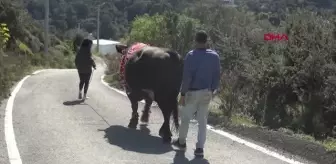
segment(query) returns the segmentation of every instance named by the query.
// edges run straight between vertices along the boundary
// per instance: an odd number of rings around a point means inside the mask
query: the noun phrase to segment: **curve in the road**
[[[7,146],[8,155],[10,163],[11,164],[22,164],[22,161],[20,155],[15,138],[14,130],[13,125],[13,119],[12,115],[14,103],[14,100],[16,95],[19,91],[25,80],[29,78],[30,76],[35,75],[46,70],[40,70],[35,72],[31,75],[28,75],[25,77],[17,84],[7,102],[7,103],[5,111],[5,117],[4,121],[5,129],[5,139]],[[242,139],[236,136],[224,131],[215,129],[212,126],[208,125],[207,128],[212,131],[216,133],[232,140],[256,150],[283,161],[292,164],[304,164],[300,162],[293,159],[288,158],[280,154],[255,144]],[[103,80],[103,75],[101,78],[101,82],[106,86],[111,89],[125,96],[127,95],[125,93],[121,91],[111,87]]]
[[[4,126],[5,134],[5,139],[7,147],[8,155],[10,163],[11,164],[22,164],[22,162],[19,151],[18,152],[17,144],[15,138],[14,130],[13,125],[12,113],[13,109],[14,101],[16,95],[19,91],[25,80],[29,78],[32,75],[27,75],[18,83],[12,92],[7,102],[6,108],[5,111],[5,117],[4,122],[5,128]],[[46,70],[38,70],[31,74],[34,75]]]

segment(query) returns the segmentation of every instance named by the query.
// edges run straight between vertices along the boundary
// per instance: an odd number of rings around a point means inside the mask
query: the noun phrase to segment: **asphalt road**
[[[175,150],[169,145],[164,145],[158,135],[158,131],[163,121],[161,112],[153,107],[148,126],[143,126],[137,130],[128,129],[127,125],[131,115],[131,108],[128,99],[122,95],[108,88],[101,83],[100,79],[103,74],[103,68],[99,68],[94,74],[88,93],[89,98],[83,104],[71,105],[67,104],[77,99],[78,85],[78,78],[76,70],[48,70],[32,76],[25,81],[15,98],[13,110],[13,124],[17,145],[23,164],[168,164],[172,163],[177,164],[197,163],[202,164],[210,163],[215,164],[284,164],[285,162],[233,141],[214,132],[208,131],[205,152],[205,160],[193,159],[193,152],[196,139],[197,127],[195,123],[191,123],[188,141],[188,149],[185,155]],[[4,135],[0,135],[0,163],[9,164]],[[3,128],[4,109],[5,103],[1,106],[0,124]],[[139,107],[139,112],[142,108],[142,103]]]

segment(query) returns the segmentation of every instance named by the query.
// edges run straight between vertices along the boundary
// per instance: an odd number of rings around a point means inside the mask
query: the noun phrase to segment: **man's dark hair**
[[[198,44],[199,43],[203,44],[207,42],[208,36],[206,32],[202,30],[198,32],[197,32],[195,36],[195,40]]]

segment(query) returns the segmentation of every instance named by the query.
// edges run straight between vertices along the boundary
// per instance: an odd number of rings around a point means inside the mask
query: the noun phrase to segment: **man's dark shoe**
[[[196,157],[200,157],[203,158],[204,157],[204,153],[203,148],[196,148],[195,152],[194,150],[194,154]]]
[[[172,146],[173,145],[177,147],[181,150],[186,150],[186,143],[184,144],[180,144],[179,139],[176,139],[176,140],[172,142]]]

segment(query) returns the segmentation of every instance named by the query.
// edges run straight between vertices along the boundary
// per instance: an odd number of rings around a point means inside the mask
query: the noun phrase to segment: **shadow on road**
[[[67,101],[63,102],[63,105],[70,106],[74,105],[78,105],[84,102],[84,100],[73,100],[71,101]]]
[[[181,151],[176,151],[176,153],[174,157],[173,163],[171,164],[210,164],[207,159],[199,158],[195,158],[190,161],[185,156],[185,152]]]
[[[122,148],[127,151],[131,151],[148,154],[163,154],[173,150],[170,144],[163,144],[162,139],[159,137],[149,135],[150,131],[146,126],[147,125],[142,125],[140,126],[140,130],[134,129],[129,129],[129,128],[118,125],[114,125],[102,131],[106,132],[105,133],[105,136],[110,144],[118,146]]]

